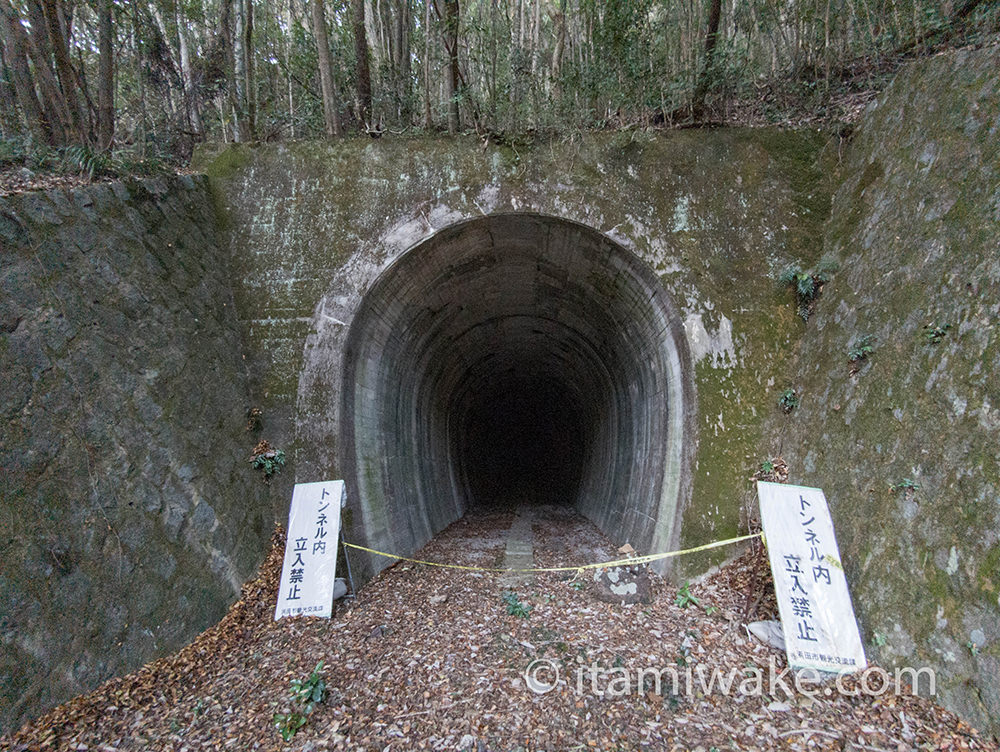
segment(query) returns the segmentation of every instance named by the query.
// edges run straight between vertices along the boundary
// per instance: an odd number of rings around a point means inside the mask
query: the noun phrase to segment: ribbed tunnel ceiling
[[[568,221],[534,215],[512,214],[483,218],[447,228],[411,250],[386,270],[366,295],[352,325],[345,352],[344,460],[352,498],[359,499],[367,540],[400,553],[412,551],[468,510],[531,503],[571,503],[617,540],[642,548],[669,544],[678,534],[676,520],[686,485],[690,375],[683,329],[655,275],[631,254],[596,231]]]

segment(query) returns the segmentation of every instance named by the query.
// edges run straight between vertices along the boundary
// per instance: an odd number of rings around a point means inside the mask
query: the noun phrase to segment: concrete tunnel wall
[[[716,131],[634,135],[625,143],[614,134],[591,134],[574,142],[541,142],[517,153],[498,145],[483,149],[475,138],[416,138],[230,146],[203,154],[230,252],[235,301],[245,344],[245,363],[255,404],[263,410],[262,437],[286,451],[290,464],[268,485],[274,520],[285,521],[293,483],[354,476],[345,464],[345,376],[348,335],[381,276],[410,253],[417,259],[428,240],[455,231],[459,223],[511,214],[549,218],[542,235],[583,225],[600,250],[637,280],[630,289],[669,296],[682,324],[694,400],[684,400],[683,483],[675,518],[659,512],[658,523],[667,526],[643,550],[690,547],[740,534],[740,511],[761,448],[761,426],[787,383],[783,375],[802,329],[791,294],[772,279],[788,263],[815,264],[823,249],[817,243],[828,208],[826,174],[816,159],[825,141],[816,131],[720,129]],[[600,286],[626,280],[613,270],[603,282],[595,277],[593,306],[576,304],[578,322],[595,321],[600,308],[620,315],[625,304]],[[671,560],[674,577],[692,576],[739,552],[739,548],[721,548]],[[562,394],[565,420],[553,429],[566,433],[587,420],[563,382],[541,378],[535,392]],[[345,538],[356,543],[373,542],[356,492],[350,496],[343,517]],[[602,447],[597,432],[564,456],[563,490],[573,487],[573,468],[597,466],[570,460],[586,446]],[[657,513],[647,487],[641,504],[604,507],[636,519]],[[609,518],[606,529],[613,541],[643,548],[643,542]],[[453,502],[460,508],[488,487],[488,473],[473,474],[473,489]],[[621,346],[606,356],[626,365],[634,358]],[[457,427],[462,413],[478,414],[472,401],[452,412]],[[546,257],[562,265],[554,235]],[[456,488],[465,489],[460,461],[455,460]],[[386,488],[381,465],[374,464],[378,489]],[[643,420],[637,396],[629,420]],[[667,418],[683,417],[663,399]],[[507,241],[508,231],[492,231],[495,242]],[[652,377],[634,378],[635,386],[653,384]],[[605,405],[601,414],[623,417]],[[630,329],[620,342],[638,339]],[[651,321],[634,311],[626,318]],[[419,531],[421,511],[411,517]]]
[[[343,360],[342,465],[369,546],[407,555],[471,508],[539,502],[571,504],[614,537],[644,550],[663,550],[675,544],[690,482],[693,381],[683,324],[656,275],[629,251],[585,225],[553,217],[521,213],[496,215],[450,225],[410,250],[384,271],[363,298],[347,337]],[[390,560],[374,556],[363,568],[366,573],[383,568]]]

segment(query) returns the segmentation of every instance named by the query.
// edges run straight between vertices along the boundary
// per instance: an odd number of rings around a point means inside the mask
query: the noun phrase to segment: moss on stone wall
[[[179,178],[32,193],[0,199],[0,493],[0,722],[5,730],[30,715],[177,648],[221,616],[262,557],[271,528],[265,489],[246,461],[253,442],[243,429],[249,398],[226,263],[217,243],[205,179]]]
[[[792,480],[825,487],[836,523],[841,551],[865,636],[884,635],[887,643],[868,647],[879,662],[931,666],[938,671],[938,687],[946,704],[995,733],[1000,729],[999,643],[1000,475],[997,458],[1000,441],[1000,350],[997,323],[1000,312],[1000,91],[995,73],[1000,65],[1000,49],[992,47],[948,53],[906,69],[862,121],[839,169],[844,182],[835,195],[825,243],[842,268],[823,293],[789,375],[800,387],[802,406],[790,418],[774,412],[767,428],[791,465]],[[874,336],[874,351],[852,376],[846,353],[865,334]]]

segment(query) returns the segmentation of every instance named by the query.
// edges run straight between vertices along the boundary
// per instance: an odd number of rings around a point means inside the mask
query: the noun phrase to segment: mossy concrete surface
[[[906,68],[860,122],[850,146],[841,145],[843,182],[834,197],[824,245],[841,266],[823,292],[789,373],[802,405],[787,417],[774,408],[766,431],[790,465],[792,481],[823,487],[830,502],[845,567],[869,653],[883,664],[929,666],[937,670],[939,698],[982,728],[1000,733],[1000,428],[1000,85],[1000,47],[939,55]],[[873,335],[873,353],[852,368],[847,353],[863,335]]]
[[[0,732],[11,731],[21,720],[180,647],[223,615],[263,556],[271,528],[264,485],[247,460],[254,440],[244,430],[249,396],[225,258],[217,242],[212,207],[204,178],[171,178],[24,194],[0,199]]]
[[[816,131],[724,130],[703,132],[594,134],[557,141],[486,147],[475,138],[392,138],[215,149],[202,153],[202,165],[211,178],[234,267],[235,299],[246,337],[252,381],[269,414],[281,420],[281,441],[293,450],[285,484],[341,475],[341,383],[346,335],[363,297],[383,271],[406,251],[454,222],[516,211],[577,221],[607,235],[646,263],[660,279],[680,315],[692,355],[689,378],[697,395],[690,445],[694,470],[688,485],[682,545],[695,545],[735,534],[749,474],[760,458],[762,420],[783,387],[780,377],[802,331],[791,293],[775,284],[776,273],[788,263],[812,264],[819,258],[822,227],[827,217],[831,189],[818,156],[827,139]],[[699,571],[727,553],[719,550],[681,565]],[[345,533],[363,542],[363,514],[352,514]]]

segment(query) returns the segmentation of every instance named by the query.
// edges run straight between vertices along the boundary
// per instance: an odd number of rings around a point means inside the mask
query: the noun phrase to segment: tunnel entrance
[[[672,545],[679,534],[678,518],[688,493],[692,400],[690,364],[682,324],[655,273],[627,250],[591,228],[569,221],[530,213],[487,216],[448,227],[406,252],[383,272],[363,298],[345,342],[342,400],[342,461],[351,499],[357,500],[362,534],[372,547],[407,555],[467,511],[540,503],[572,505],[615,539],[645,550]],[[372,560],[373,572],[388,561]]]

